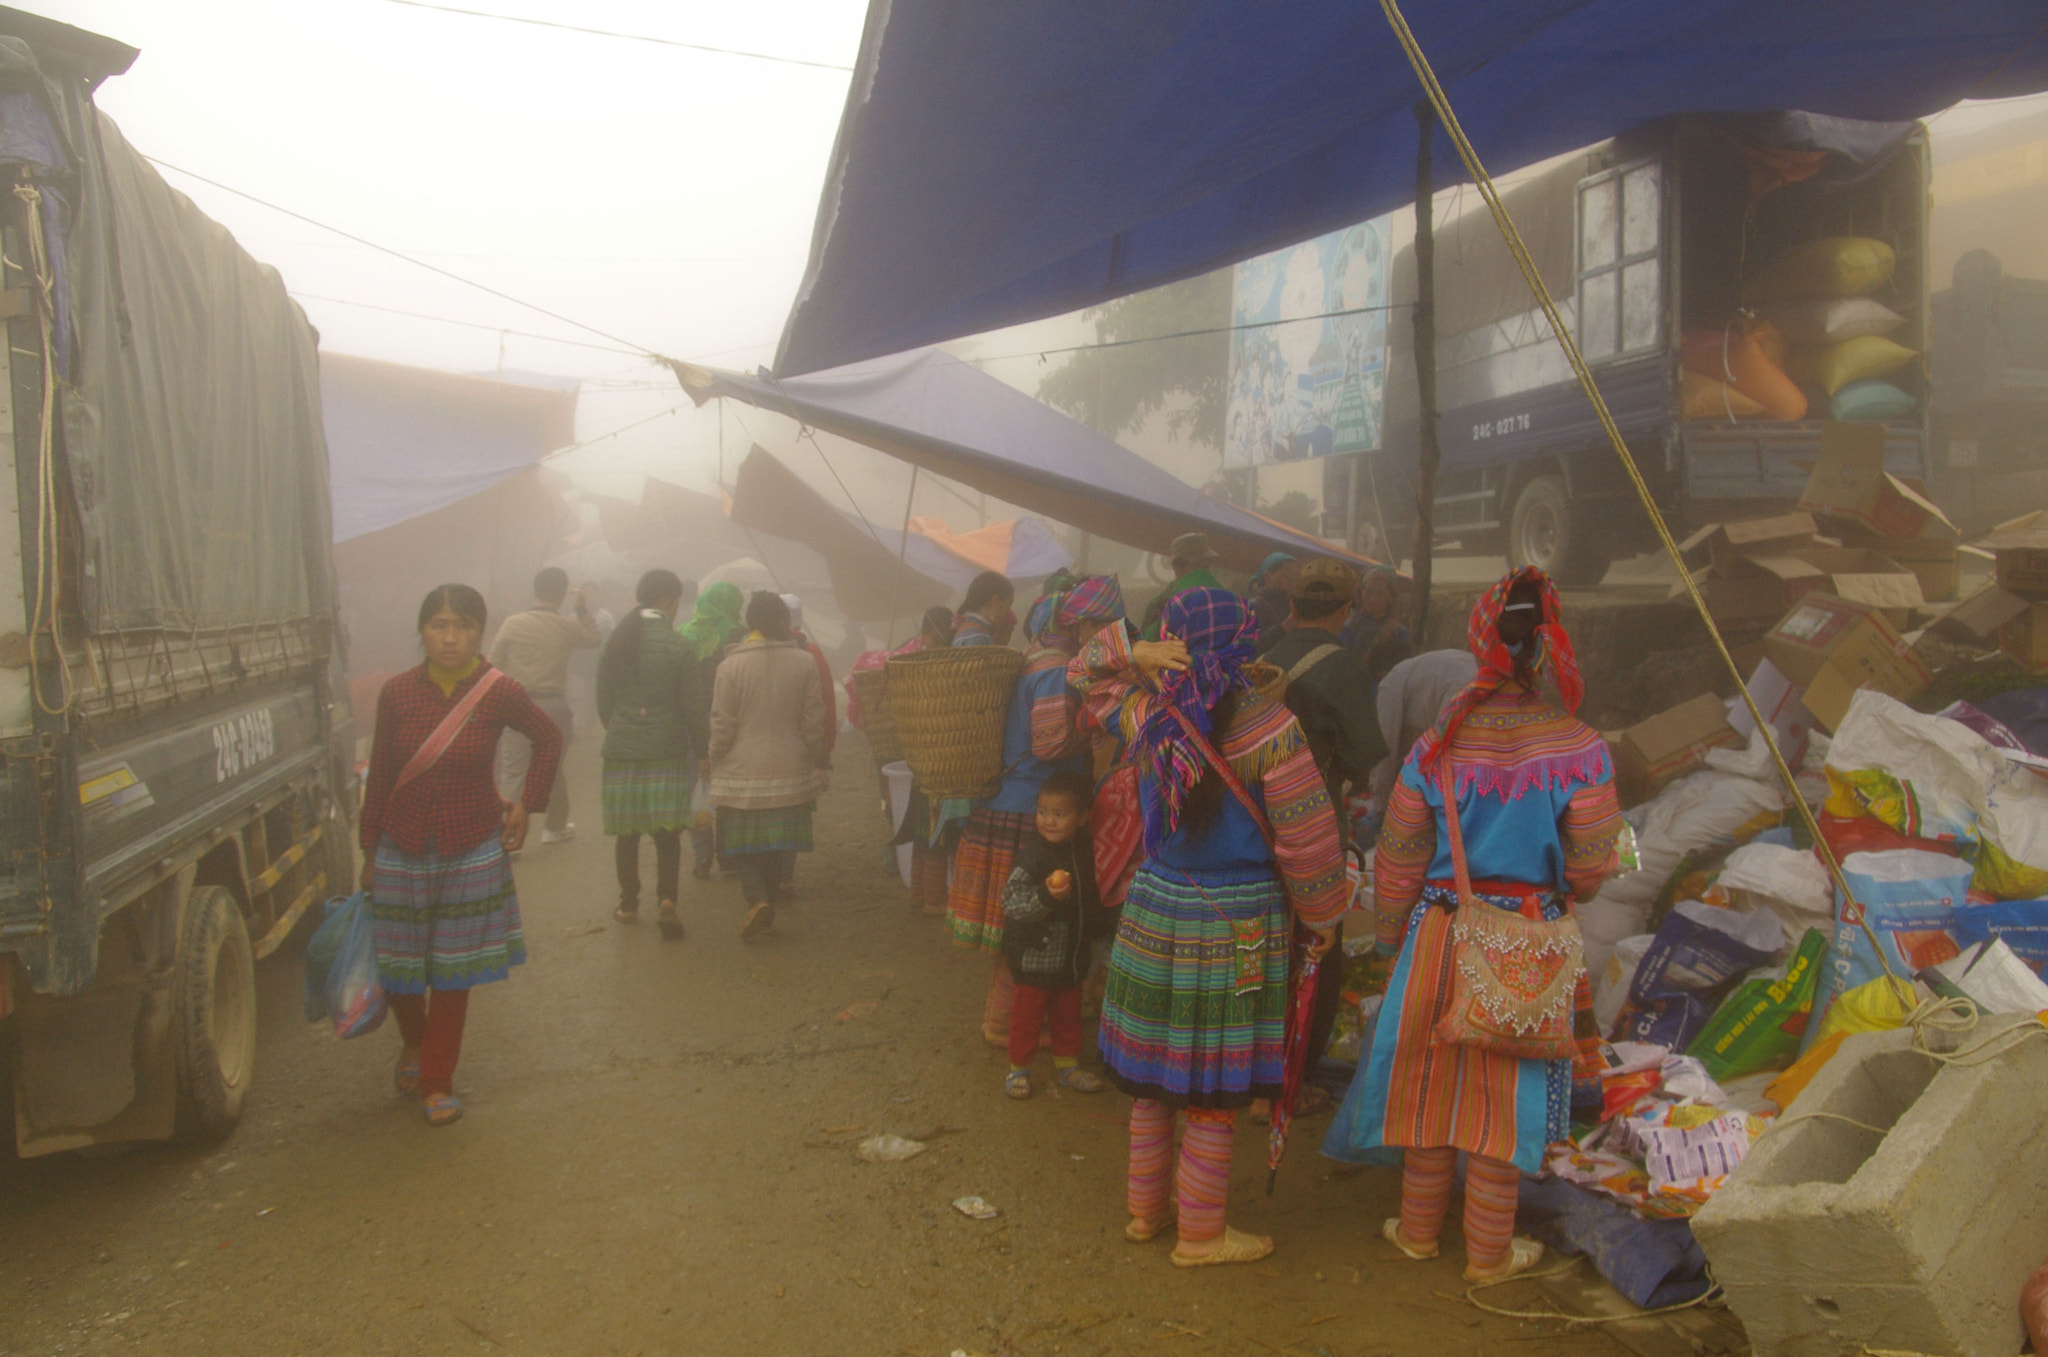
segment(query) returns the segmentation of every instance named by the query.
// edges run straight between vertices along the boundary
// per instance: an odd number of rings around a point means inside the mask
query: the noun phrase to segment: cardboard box
[[[1863,549],[1811,547],[1793,553],[1750,556],[1713,566],[1702,591],[1717,622],[1725,625],[1770,624],[1806,595],[1817,592],[1831,594],[1865,606],[1882,609],[1896,628],[1906,625],[1913,610],[1925,604],[1918,580],[1913,573],[1879,553]]]
[[[1858,688],[1867,686],[1902,700],[1912,698],[1932,680],[1924,663],[1910,651],[1881,610],[1817,592],[1804,598],[1765,638],[1766,658],[1787,678],[1804,689],[1802,701],[1820,727],[1833,733]]]
[[[1787,513],[1729,523],[1712,523],[1705,525],[1680,544],[1680,551],[1689,563],[1719,565],[1757,554],[1778,554],[1814,545],[1819,530],[1811,514],[1796,510]]]
[[[1709,693],[1667,710],[1621,732],[1615,743],[1617,785],[1624,799],[1633,804],[1646,800],[1675,778],[1702,766],[1710,749],[1740,744],[1743,740],[1729,723],[1723,700]]]
[[[2023,519],[2001,526],[1982,540],[1982,545],[1992,551],[1994,558],[1994,575],[1997,585],[2012,593],[2031,599],[2048,598],[2048,524],[2038,515],[2029,515]]]
[[[1920,486],[1884,470],[1885,429],[1882,425],[1830,422],[1823,426],[1820,454],[1798,507],[1820,516],[1850,520],[1886,537],[1958,539],[1960,533]]]
[[[2048,673],[2048,603],[2021,601],[2022,606],[2018,612],[2000,626],[1998,634],[2001,650],[2023,668],[2034,674]]]
[[[1987,584],[1949,610],[1935,625],[1936,630],[1963,641],[1995,641],[2003,627],[2028,609],[2029,601],[1994,584]]]
[[[1805,759],[1813,718],[1802,702],[1800,688],[1766,658],[1757,662],[1745,686],[1770,727],[1779,749],[1789,766],[1797,770]],[[1730,724],[1745,745],[1753,736],[1757,726],[1746,705],[1738,702],[1731,711]]]
[[[1956,597],[1961,582],[1961,545],[1955,541],[1943,537],[1899,538],[1882,536],[1858,524],[1846,525],[1843,535],[1843,546],[1874,550],[1913,573],[1918,580],[1923,598],[1928,602],[1947,602]]]

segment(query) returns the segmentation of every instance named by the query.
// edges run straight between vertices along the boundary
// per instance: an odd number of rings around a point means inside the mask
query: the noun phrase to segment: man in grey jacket
[[[521,684],[535,702],[560,728],[565,752],[573,737],[573,720],[567,694],[569,660],[575,650],[598,648],[602,638],[580,590],[570,593],[567,573],[551,566],[534,577],[534,605],[505,619],[486,653],[490,662]],[[531,755],[531,743],[510,731],[501,741],[498,768],[500,794],[522,785]],[[544,823],[542,843],[557,843],[573,837],[566,772],[556,780]],[[561,614],[564,599],[573,599],[574,619]]]

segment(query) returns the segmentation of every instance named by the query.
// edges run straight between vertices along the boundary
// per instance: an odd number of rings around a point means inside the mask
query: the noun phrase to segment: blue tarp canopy
[[[997,4],[936,0],[874,0],[821,200],[809,266],[774,366],[784,378],[1079,308],[1194,275],[1385,212],[1413,200],[1419,85],[1376,4],[1313,0],[1182,0],[1175,4],[1106,4],[1098,0]],[[2048,89],[2048,6],[2033,0],[1409,0],[1403,10],[1489,171],[1500,174],[1674,113],[1792,109],[1884,122],[1923,116],[1965,98],[2000,97]],[[1438,183],[1453,183],[1458,162],[1439,136]]]
[[[786,380],[672,363],[685,391],[699,404],[718,396],[732,398],[848,438],[1037,513],[1127,545],[1164,554],[1176,535],[1200,530],[1228,565],[1251,571],[1271,552],[1346,555],[1325,542],[1205,494],[1104,436],[946,353],[933,350],[882,358]]]

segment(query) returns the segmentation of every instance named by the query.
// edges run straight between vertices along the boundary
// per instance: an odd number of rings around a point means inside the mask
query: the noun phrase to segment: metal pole
[[[904,568],[904,559],[907,552],[907,537],[914,510],[914,502],[920,468],[913,464],[903,521],[902,534],[899,543],[892,587],[888,639],[885,649],[893,651],[900,604],[900,592]]]
[[[1432,585],[1434,505],[1440,456],[1438,437],[1432,150],[1437,116],[1427,99],[1416,106],[1419,135],[1416,166],[1414,255],[1417,273],[1417,292],[1413,315],[1414,351],[1417,372],[1418,410],[1418,465],[1415,539],[1412,562],[1414,592],[1412,633],[1417,651],[1428,649],[1426,633]]]

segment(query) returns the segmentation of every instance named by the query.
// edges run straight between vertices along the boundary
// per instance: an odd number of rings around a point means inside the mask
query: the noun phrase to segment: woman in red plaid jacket
[[[418,623],[425,663],[389,679],[379,695],[375,732],[360,818],[360,839],[365,855],[361,885],[370,898],[379,976],[404,1041],[394,1080],[401,1094],[418,1094],[429,1123],[442,1126],[461,1117],[462,1106],[451,1090],[471,987],[507,978],[510,967],[525,962],[520,916],[507,854],[523,846],[530,814],[544,814],[561,757],[562,739],[557,727],[518,684],[479,655],[486,618],[485,600],[470,586],[450,583],[433,589],[422,603]],[[507,726],[528,737],[534,751],[518,803],[506,803],[497,794],[493,769],[498,740]]]

